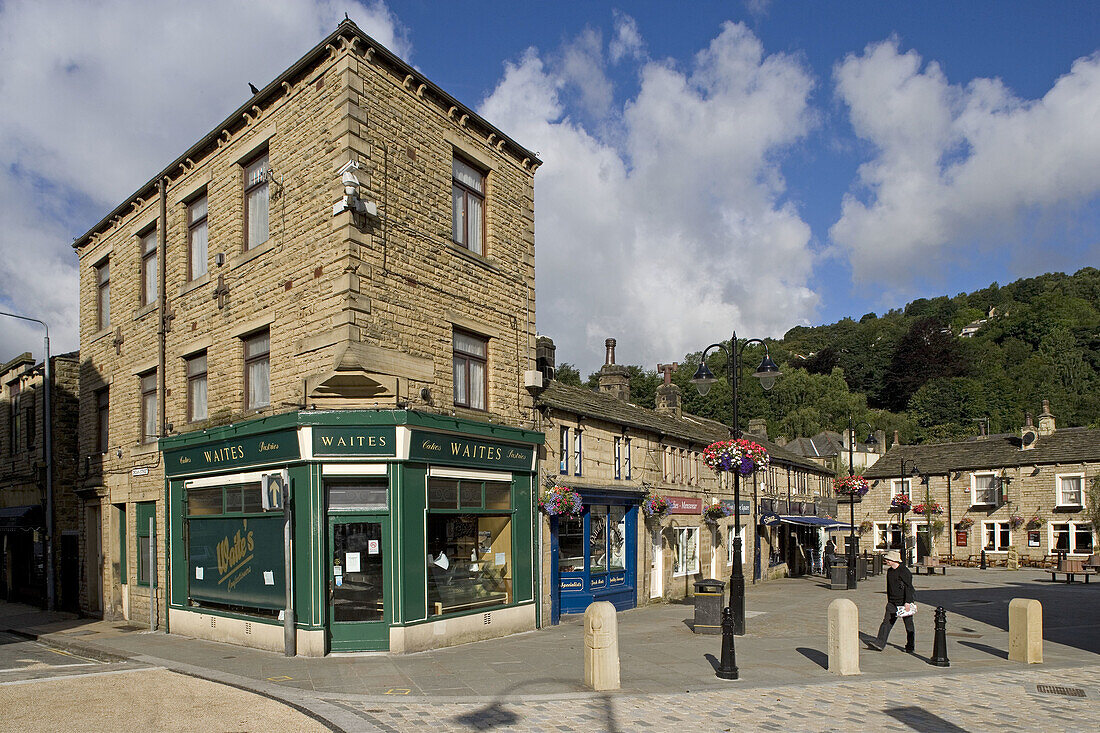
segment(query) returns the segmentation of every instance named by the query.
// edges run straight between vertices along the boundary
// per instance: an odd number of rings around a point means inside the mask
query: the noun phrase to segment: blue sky
[[[0,3],[0,64],[11,71],[0,82],[0,217],[8,223],[0,234],[0,308],[49,320],[56,352],[77,348],[76,263],[68,244],[247,98],[247,81],[263,86],[335,27],[346,11],[367,32],[545,160],[536,178],[538,328],[558,343],[558,356],[588,372],[601,365],[605,337],[617,337],[619,361],[653,368],[728,335],[777,338],[794,325],[827,323],[902,306],[910,299],[969,291],[1055,270],[1071,272],[1100,261],[1100,4],[989,2],[837,3],[785,2],[472,2],[291,0],[175,3],[55,1]],[[39,354],[42,337],[29,327],[0,317],[0,362],[26,349]]]

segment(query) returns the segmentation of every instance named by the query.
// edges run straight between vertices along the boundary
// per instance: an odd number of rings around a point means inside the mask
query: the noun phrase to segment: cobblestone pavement
[[[1084,731],[1095,730],[1100,716],[1100,666],[1051,670],[1023,669],[1019,671],[978,674],[950,674],[906,680],[861,681],[858,677],[821,684],[739,688],[735,681],[725,690],[689,694],[601,695],[553,699],[467,703],[414,700],[388,703],[326,699],[359,719],[359,724],[342,721],[347,730],[418,731],[427,728],[439,733],[478,730],[507,731],[715,731],[766,730],[787,731]],[[1063,689],[1039,693],[1039,685]]]

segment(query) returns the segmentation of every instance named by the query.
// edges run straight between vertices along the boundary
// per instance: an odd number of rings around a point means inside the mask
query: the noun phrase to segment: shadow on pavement
[[[505,698],[518,693],[522,688],[549,683],[561,683],[562,679],[552,678],[541,678],[511,685],[496,696],[493,701],[481,707],[454,717],[452,722],[472,730],[485,731],[516,726],[522,719],[521,715],[508,709]],[[609,733],[621,733],[622,729],[618,722],[613,708],[611,695],[602,694],[597,696],[604,713],[604,723],[600,725],[593,721],[593,730],[607,731]],[[546,703],[550,706],[560,705],[561,701]],[[527,707],[531,707],[531,703],[526,703]]]
[[[720,660],[712,654],[706,653],[704,657],[711,665],[716,674],[720,666]]]
[[[966,733],[966,729],[958,726],[938,716],[923,708],[916,706],[906,706],[908,707],[891,708],[885,709],[884,713],[915,730],[922,731],[941,731],[949,733]]]
[[[828,670],[828,655],[820,650],[806,647],[797,647],[796,650],[805,657],[818,665],[824,669]]]
[[[959,641],[960,646],[964,646],[996,656],[1002,659],[1008,660],[1009,656],[1007,651],[984,644],[966,641]]]

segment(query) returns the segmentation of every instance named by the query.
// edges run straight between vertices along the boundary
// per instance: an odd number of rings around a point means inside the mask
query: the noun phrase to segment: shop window
[[[1079,507],[1083,505],[1083,474],[1074,474],[1072,475],[1057,475],[1057,506],[1062,507]]]
[[[681,576],[698,573],[699,567],[698,537],[699,531],[697,527],[685,527],[676,529],[675,542],[672,548],[673,552],[673,576]]]
[[[138,502],[136,506],[136,516],[137,524],[135,533],[137,538],[137,578],[139,586],[150,586],[150,551],[151,545],[150,520],[155,518],[155,502]]]
[[[486,410],[487,376],[487,339],[465,332],[454,330],[453,335],[453,392],[455,405],[478,410]]]
[[[428,573],[428,616],[436,616],[511,604],[513,595],[511,488],[509,483],[433,478],[428,482],[428,511],[426,527],[426,553]],[[507,508],[502,508],[505,491],[508,496]]]
[[[388,507],[388,481],[385,477],[376,479],[326,481],[327,503],[329,510],[385,511]]]
[[[569,456],[570,452],[569,433],[569,428],[566,426],[561,426],[560,431],[559,458],[559,470],[561,475],[568,475],[569,471]]]
[[[990,551],[1006,551],[1011,545],[1011,536],[1009,522],[991,521],[986,521],[982,523],[983,527],[983,549]]]
[[[971,506],[993,506],[998,503],[997,499],[998,489],[997,480],[995,474],[991,473],[979,473],[971,475]]]
[[[1094,550],[1094,541],[1092,524],[1088,522],[1071,522],[1050,523],[1050,545],[1053,552],[1064,552],[1072,554],[1092,554]]]
[[[608,506],[590,506],[590,524],[589,539],[591,563],[591,573],[597,573],[606,572],[608,568],[607,546]]]
[[[453,205],[452,236],[454,242],[479,255],[483,254],[485,181],[484,174],[456,156],[452,164],[452,201]]]
[[[562,516],[558,519],[559,572],[581,572],[585,569],[583,517],[573,518]]]

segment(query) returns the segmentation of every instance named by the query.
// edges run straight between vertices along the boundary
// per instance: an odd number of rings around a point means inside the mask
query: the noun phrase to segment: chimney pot
[[[606,356],[605,354],[605,365],[615,365],[615,354],[616,340],[613,338],[607,338],[605,341]]]

